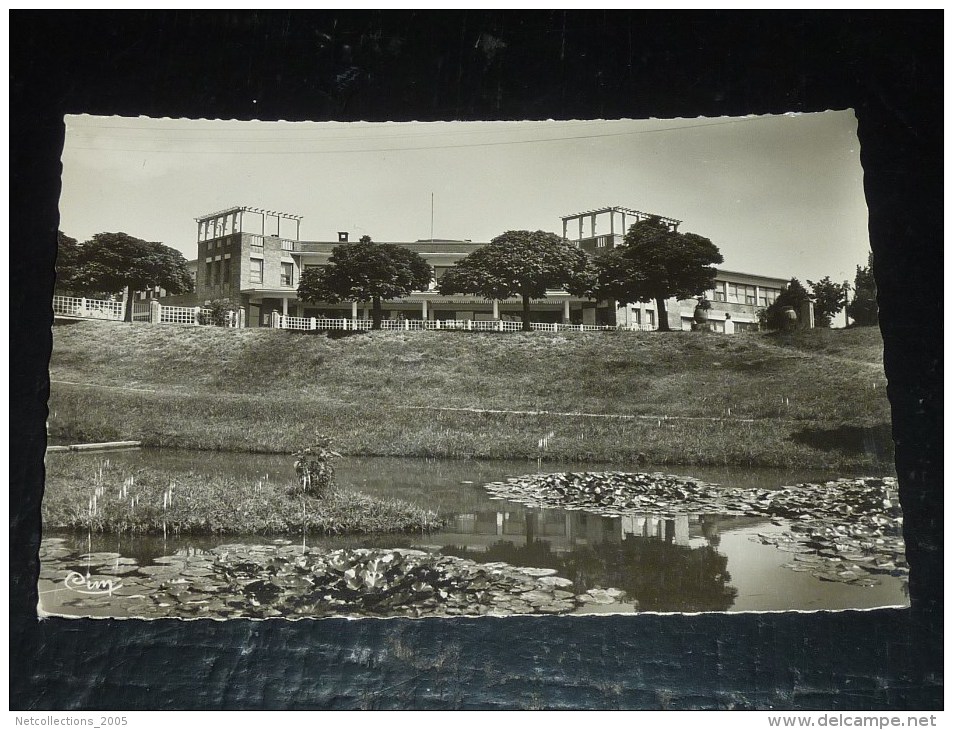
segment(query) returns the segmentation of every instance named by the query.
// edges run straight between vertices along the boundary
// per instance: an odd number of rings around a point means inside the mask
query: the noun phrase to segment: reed
[[[88,468],[64,458],[49,460],[42,510],[44,528],[49,529],[70,529],[97,532],[145,534],[238,534],[251,535],[391,533],[434,530],[442,524],[436,513],[398,500],[384,500],[347,490],[332,490],[321,499],[293,493],[293,484],[279,484],[267,479],[244,482],[222,476],[201,476],[193,473],[169,474],[145,468],[134,472],[103,462],[90,474]],[[93,485],[88,493],[77,487],[85,483]]]

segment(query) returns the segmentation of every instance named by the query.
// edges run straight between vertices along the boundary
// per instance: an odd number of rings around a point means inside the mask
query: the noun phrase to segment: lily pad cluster
[[[688,477],[661,474],[613,472],[583,473],[528,474],[489,484],[485,488],[497,499],[504,499],[533,507],[581,510],[609,517],[637,514],[699,514],[764,516],[789,529],[782,534],[761,534],[758,540],[795,554],[795,561],[786,565],[793,570],[808,571],[820,579],[866,586],[877,584],[876,575],[889,574],[903,578],[907,575],[902,534],[902,517],[895,478],[844,478],[818,483],[804,483],[777,489],[731,488]]]
[[[629,514],[660,513],[711,513],[735,515],[746,514],[746,503],[718,485],[687,477],[653,473],[602,472],[531,474],[485,485],[485,489],[495,497],[539,508],[557,507],[570,510],[583,510],[611,517]]]
[[[572,582],[548,568],[522,568],[500,562],[480,564],[470,560],[410,549],[348,549],[331,551],[284,544],[272,545],[228,544],[209,551],[188,551],[155,559],[151,565],[118,564],[128,569],[116,594],[126,602],[127,615],[150,617],[170,616],[198,618],[372,616],[466,616],[586,612],[596,605],[629,604],[620,610],[634,610],[637,606],[618,588],[598,587],[576,594]],[[51,544],[49,549],[59,556],[45,569],[47,579],[55,579],[85,560],[82,556],[61,554],[66,548]],[[81,597],[75,605],[99,605],[107,597]],[[98,559],[114,562],[121,557],[103,553]]]

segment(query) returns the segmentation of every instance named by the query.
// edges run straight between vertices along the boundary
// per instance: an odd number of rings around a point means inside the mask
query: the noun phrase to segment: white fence
[[[135,322],[144,322],[193,325],[212,324],[212,309],[198,307],[186,307],[163,305],[153,299],[149,301],[133,301],[131,319]],[[54,315],[69,317],[118,321],[124,321],[124,303],[120,301],[96,300],[79,297],[56,295],[52,298]],[[227,322],[226,327],[235,328],[244,326],[244,310],[226,312]]]
[[[151,317],[150,321],[165,324],[206,325],[217,324],[212,319],[213,313],[211,309],[199,307],[186,307],[163,305],[157,302],[151,301]],[[242,327],[244,323],[243,310],[225,312],[226,323],[221,326],[232,328]]]
[[[55,295],[52,303],[54,314],[60,316],[119,321],[124,320],[124,305],[122,301],[99,300],[82,297]]]
[[[383,319],[381,323],[381,329],[413,331],[430,330],[451,330],[515,332],[522,330],[522,322],[498,320],[404,320]],[[372,329],[373,322],[369,319],[340,319],[296,317],[274,313],[271,317],[271,328],[295,330],[341,330],[364,331]],[[655,330],[651,325],[611,326],[535,322],[530,324],[533,331],[554,332],[641,331]]]

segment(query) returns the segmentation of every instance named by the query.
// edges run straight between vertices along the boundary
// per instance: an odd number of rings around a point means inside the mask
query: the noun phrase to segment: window
[[[220,284],[221,280],[222,261],[215,261],[213,269],[213,283],[216,285]]]
[[[655,320],[655,314],[654,310],[646,310],[646,322],[649,326],[654,327],[656,323]]]
[[[208,287],[212,284],[212,262],[206,262],[205,273],[205,282]]]
[[[229,286],[231,282],[231,274],[230,259],[227,259],[222,262],[223,268],[222,279],[222,283],[227,286]]]
[[[293,286],[293,272],[294,268],[292,263],[288,263],[282,262],[281,267],[281,286]]]
[[[251,284],[263,284],[263,266],[264,262],[263,259],[251,259],[250,275],[249,280]]]
[[[766,307],[774,303],[780,293],[780,289],[768,288],[761,288],[760,295],[759,304],[764,307]]]

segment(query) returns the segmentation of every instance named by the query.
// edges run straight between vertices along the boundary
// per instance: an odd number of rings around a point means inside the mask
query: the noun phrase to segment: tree
[[[785,307],[792,307],[796,313],[800,313],[803,303],[812,300],[812,296],[796,278],[792,278],[773,303],[759,313],[759,318],[764,326],[772,330],[784,329],[787,321],[784,312]]]
[[[876,282],[873,275],[873,264],[872,253],[868,258],[868,267],[857,266],[854,287],[854,298],[847,306],[847,314],[854,320],[854,324],[858,326],[874,326],[878,324],[879,318]]]
[[[580,277],[584,277],[588,264],[588,257],[585,252],[554,233],[541,231],[511,230],[496,237],[490,243],[475,250],[442,275],[438,289],[441,294],[472,294],[496,300],[519,296],[522,300],[522,330],[532,330],[530,319],[530,299],[545,297],[547,290],[570,288],[574,290],[580,287]]]
[[[669,330],[665,301],[669,298],[685,299],[699,295],[714,287],[716,271],[713,265],[723,263],[723,258],[718,249],[709,239],[693,233],[677,233],[657,218],[653,217],[635,223],[629,228],[622,245],[595,258],[595,284],[591,292],[593,298],[614,300],[620,303],[630,303],[655,301],[660,330]]]
[[[432,270],[425,260],[416,253],[394,244],[373,242],[369,236],[363,236],[358,243],[349,243],[337,246],[333,249],[327,268],[305,268],[298,287],[299,299],[310,302],[372,301],[372,329],[381,329],[382,300],[399,298],[416,291],[426,290],[431,283]]]
[[[817,282],[808,281],[811,291],[811,297],[814,302],[815,321],[816,327],[830,327],[834,317],[845,307],[846,285],[833,282],[829,277],[825,277]]]
[[[54,290],[61,293],[73,293],[76,277],[80,247],[77,240],[67,235],[61,231],[57,231],[57,241],[58,245],[55,269],[56,275]]]
[[[72,287],[78,291],[117,294],[127,289],[129,293],[161,287],[171,294],[181,294],[193,291],[194,283],[185,259],[180,252],[157,242],[148,242],[121,232],[117,233],[98,233],[79,247]],[[131,320],[132,296],[127,296],[126,320]]]

